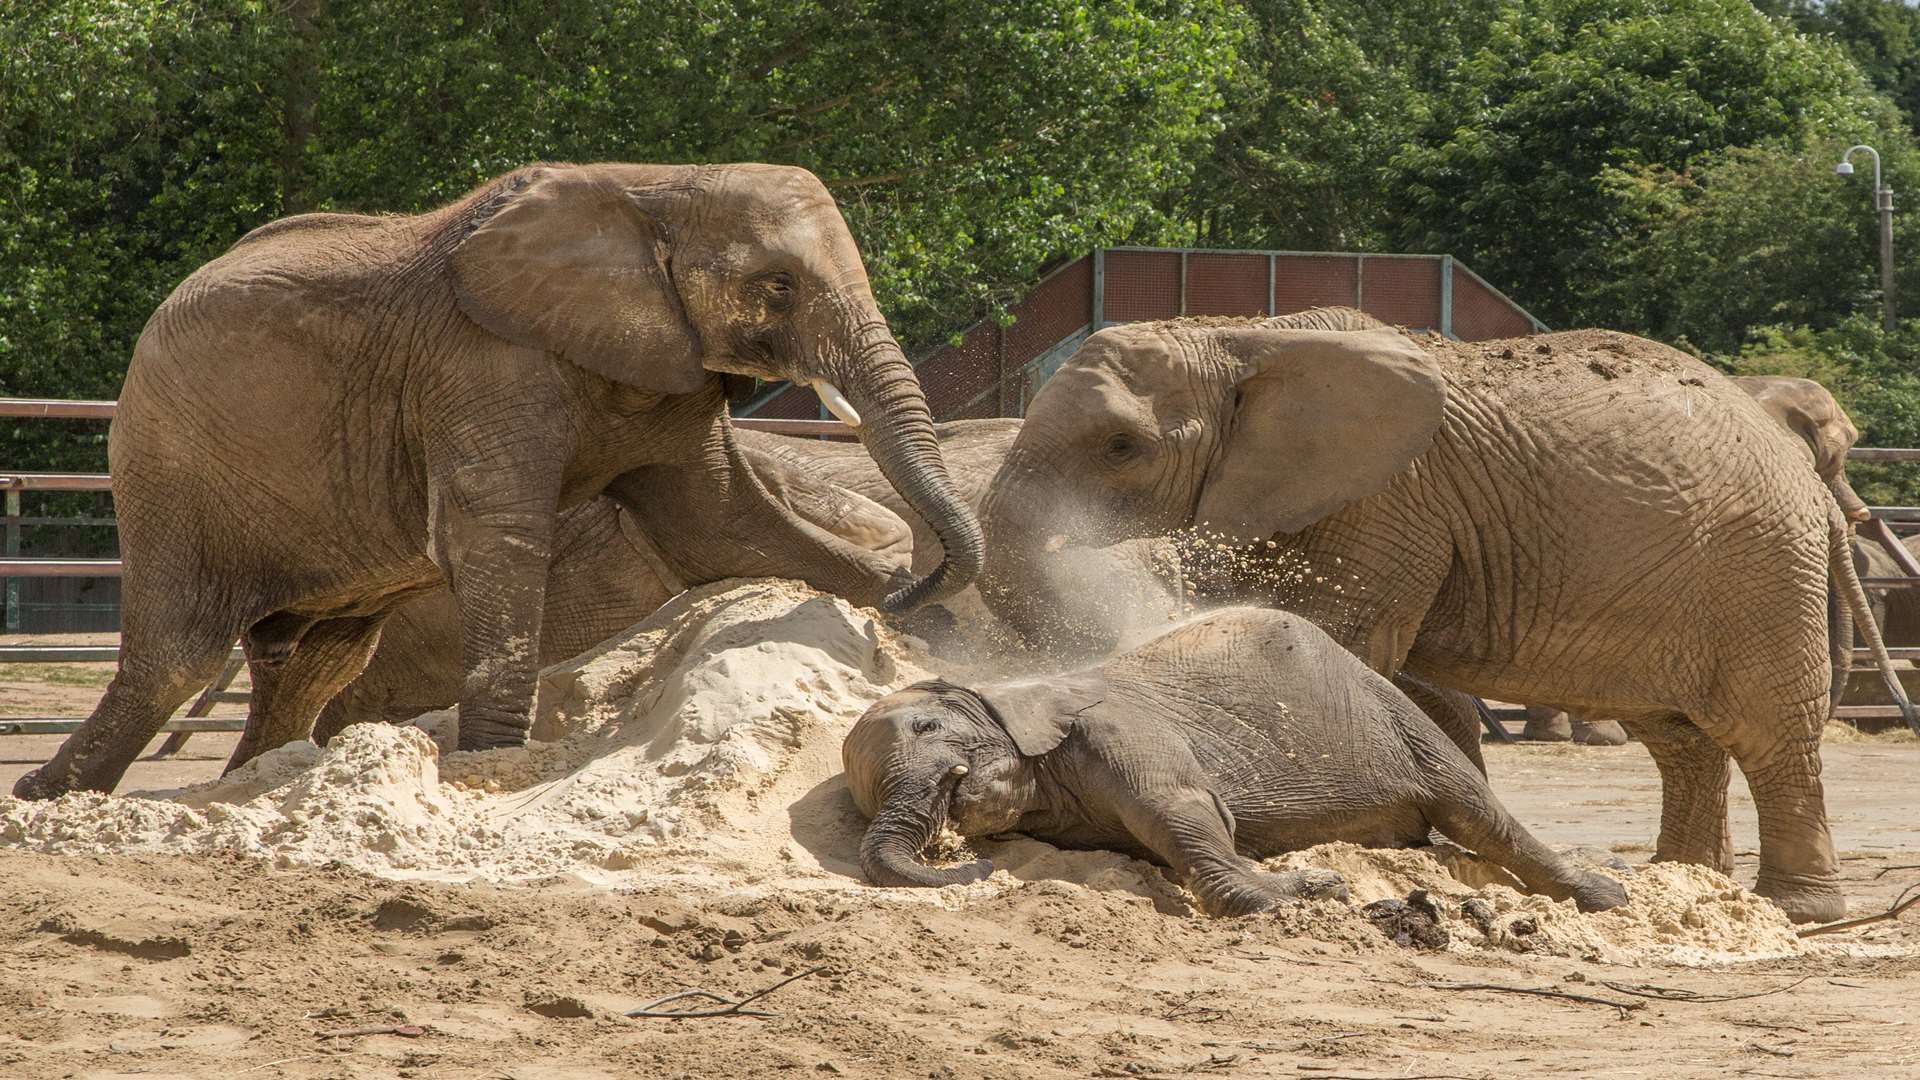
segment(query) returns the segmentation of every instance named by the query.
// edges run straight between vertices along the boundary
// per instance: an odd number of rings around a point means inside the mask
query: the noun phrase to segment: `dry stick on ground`
[[[408,1038],[419,1037],[425,1033],[425,1029],[421,1026],[409,1024],[398,1024],[394,1025],[374,1025],[315,1032],[318,1037],[327,1038],[352,1037],[385,1034],[393,1034]]]
[[[1629,1011],[1645,1007],[1639,1002],[1622,1002],[1609,999],[1542,988],[1519,987],[1487,983],[1456,983],[1431,982],[1419,984],[1421,988],[1450,991],[1490,991],[1561,999],[1583,1004],[1599,1005],[1614,1008],[1624,1018]]]
[[[733,1016],[772,1017],[778,1014],[757,1010],[744,1009],[749,1003],[771,994],[791,983],[824,970],[824,967],[813,967],[737,1000],[702,990],[689,990],[668,995],[624,1014],[628,1018],[663,1018],[676,1019]],[[660,1010],[659,1006],[675,1001],[694,997],[700,997],[724,1003],[725,1008],[700,1010]]]
[[[1803,938],[1846,930],[1895,919],[1909,908],[1920,902],[1920,894],[1914,891],[1920,888],[1920,882],[1905,888],[1890,908],[1878,914],[1826,924],[1799,931],[1798,937]]]
[[[1893,865],[1881,868],[1873,875],[1873,879],[1876,880],[1890,872],[1901,870],[1920,869],[1920,864],[1902,864],[1898,865]]]
[[[1811,979],[1813,975],[1806,975],[1786,985],[1766,990],[1750,993],[1727,995],[1706,995],[1682,988],[1664,987],[1651,984],[1641,984],[1633,986],[1602,980],[1601,984],[1617,992],[1658,1001],[1681,1003],[1712,1003],[1763,997],[1788,991]]]

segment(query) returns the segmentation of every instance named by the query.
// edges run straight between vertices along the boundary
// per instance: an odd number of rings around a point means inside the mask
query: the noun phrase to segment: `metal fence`
[[[1055,268],[1006,313],[1011,322],[987,318],[966,329],[957,344],[947,345],[918,360],[915,369],[937,419],[1024,415],[1026,402],[1074,348],[1095,330],[1120,323],[1192,315],[1283,315],[1321,306],[1352,306],[1392,324],[1438,332],[1467,341],[1522,336],[1545,329],[1543,324],[1451,256],[1116,247],[1100,249]],[[825,418],[826,414],[811,388],[783,384],[771,388],[736,411],[744,416]]]

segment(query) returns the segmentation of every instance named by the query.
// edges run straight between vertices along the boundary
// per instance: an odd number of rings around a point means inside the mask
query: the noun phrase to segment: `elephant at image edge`
[[[778,559],[751,561],[739,543],[719,543],[704,531],[648,530],[651,538],[635,537],[630,515],[604,496],[564,513],[558,525],[538,662],[543,666],[567,660],[652,614],[682,588],[730,576],[781,575]],[[748,430],[735,432],[754,469],[770,490],[805,518],[852,543],[926,567],[940,560],[940,544],[930,528],[901,501],[858,444],[789,437]],[[450,591],[438,590],[401,606],[390,618],[364,671],[324,707],[312,735],[323,744],[349,723],[404,720],[457,701],[460,673],[458,608]],[[951,478],[969,507],[976,504],[1018,430],[1018,419],[985,419],[937,423],[936,432]],[[691,569],[693,551],[714,553]]]
[[[1725,806],[1730,754],[1749,779],[1762,825],[1759,890],[1799,921],[1833,918],[1844,912],[1819,777],[1818,741],[1827,706],[1826,588],[1830,574],[1857,610],[1866,604],[1846,553],[1847,520],[1805,462],[1805,450],[1726,379],[1675,349],[1598,330],[1471,344],[1380,330],[1300,329],[1350,323],[1337,311],[1254,322],[1175,321],[1108,328],[1090,338],[1033,399],[1023,428],[981,508],[990,551],[979,585],[987,603],[1029,637],[1076,635],[1072,598],[1049,588],[1048,563],[1066,551],[1201,524],[1247,539],[1274,539],[1281,559],[1308,571],[1290,603],[1383,674],[1405,669],[1449,688],[1507,701],[1550,701],[1630,719],[1663,775],[1662,823],[1656,857],[1731,869]]]
[[[857,248],[829,193],[810,172],[785,166],[534,165],[489,182],[451,205],[419,216],[304,215],[262,226],[184,281],[153,315],[138,341],[109,441],[125,568],[121,667],[91,718],[14,793],[47,798],[78,788],[109,791],[166,715],[215,674],[235,636],[266,669],[254,687],[251,726],[233,761],[306,733],[320,707],[365,665],[387,613],[443,580],[458,598],[462,621],[461,747],[471,749],[517,744],[527,733],[555,516],[640,467],[675,469],[699,483],[686,500],[700,513],[809,557],[804,578],[841,593],[902,611],[964,588],[983,557],[979,526],[944,471],[925,398],[873,299]],[[776,503],[741,459],[725,409],[721,372],[809,384],[858,431],[883,475],[941,533],[947,561],[911,585],[895,564],[829,535]]]
[[[1801,440],[1812,455],[1814,469],[1849,519],[1860,523],[1872,517],[1864,501],[1856,494],[1844,473],[1848,455],[1859,437],[1858,429],[1826,388],[1814,380],[1785,376],[1729,376],[1729,382],[1749,394],[1773,419]],[[1625,740],[1625,732],[1612,720],[1569,715],[1553,707],[1529,706],[1526,732],[1522,738],[1576,742],[1592,745],[1617,745]],[[1853,634],[1851,608],[1829,589],[1830,649],[1834,673],[1831,685],[1831,700],[1837,705],[1851,667]],[[1868,589],[1875,620],[1887,645],[1901,641],[1889,629],[1880,599],[1885,591]],[[1870,552],[1869,556],[1856,555],[1855,566],[1859,576],[1879,576],[1863,564],[1865,556],[1891,561],[1876,545],[1854,541],[1856,550]],[[1902,602],[1913,592],[1902,590]]]
[[[1627,900],[1617,880],[1571,867],[1515,821],[1456,745],[1391,684],[1302,617],[1271,609],[1235,608],[1208,614],[1099,665],[1061,676],[963,687],[935,680],[887,696],[858,720],[842,747],[848,786],[859,809],[872,820],[861,845],[862,870],[875,884],[937,886],[976,880],[992,872],[990,863],[939,869],[918,862],[920,849],[947,823],[965,837],[1016,831],[1067,848],[1122,850],[1174,868],[1210,915],[1243,915],[1336,887],[1326,871],[1263,872],[1247,861],[1336,840],[1383,848],[1423,845],[1432,827],[1514,873],[1529,889],[1597,911]]]

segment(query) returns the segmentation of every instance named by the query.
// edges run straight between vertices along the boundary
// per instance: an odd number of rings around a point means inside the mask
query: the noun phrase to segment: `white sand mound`
[[[940,890],[881,890],[860,884],[856,857],[862,822],[840,782],[840,742],[862,710],[890,690],[928,675],[929,659],[846,603],[787,581],[726,582],[692,591],[620,636],[543,675],[535,741],[522,749],[448,754],[451,716],[430,713],[415,727],[355,725],[324,749],[305,743],[281,747],[220,781],[174,792],[118,797],[78,793],[47,804],[0,799],[0,845],[53,853],[238,853],[285,866],[337,863],[386,877],[511,882],[570,875],[594,884],[661,884],[733,895],[836,889],[882,903],[974,904],[1026,887],[1132,893],[1172,916],[1192,913],[1188,896],[1149,864],[1108,852],[1068,852],[1026,839],[978,844],[999,869],[988,881]],[[1500,949],[1628,962],[1710,963],[1798,953],[1804,948],[1778,910],[1709,870],[1664,864],[1619,872],[1632,900],[1623,910],[1595,915],[1517,891],[1512,878],[1464,853],[1366,850],[1334,843],[1271,861],[1275,869],[1315,865],[1346,876],[1355,905],[1318,903],[1274,916],[1308,934],[1324,932],[1389,948],[1358,906],[1424,889],[1434,897],[1454,947]]]
[[[545,673],[539,729],[552,740],[491,753],[441,753],[423,728],[356,724],[323,749],[305,742],[279,748],[216,782],[148,797],[75,794],[47,804],[0,799],[0,844],[55,853],[241,853],[292,866],[337,862],[386,877],[513,881],[569,874],[607,884],[645,859],[735,823],[731,804],[783,770],[801,747],[832,750],[863,709],[902,679],[925,676],[893,659],[901,646],[845,603],[781,581],[694,590],[602,649]],[[427,727],[445,730],[444,716],[429,715]]]

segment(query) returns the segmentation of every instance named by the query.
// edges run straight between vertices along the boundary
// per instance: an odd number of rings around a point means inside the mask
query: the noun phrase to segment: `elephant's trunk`
[[[982,860],[960,867],[934,868],[919,860],[920,853],[945,821],[948,801],[955,783],[954,762],[921,761],[890,770],[882,785],[878,808],[860,846],[862,873],[875,885],[894,887],[939,887],[982,880],[992,873],[992,863]]]
[[[889,334],[875,334],[861,351],[866,366],[845,389],[865,422],[858,429],[863,443],[882,474],[910,508],[936,533],[943,547],[943,560],[932,572],[884,598],[881,609],[898,613],[949,597],[969,585],[980,570],[986,549],[980,525],[947,472],[926,399],[906,358]]]

